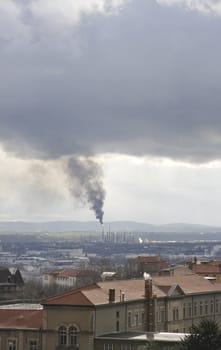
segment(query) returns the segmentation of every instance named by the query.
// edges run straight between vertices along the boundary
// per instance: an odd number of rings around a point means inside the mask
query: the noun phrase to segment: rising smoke
[[[84,157],[84,158],[75,157],[71,157],[68,161],[68,171],[70,178],[70,190],[72,194],[75,198],[78,198],[81,202],[89,204],[90,209],[94,211],[96,217],[103,225],[103,217],[104,213],[103,208],[105,196],[105,191],[103,187],[102,176],[102,171],[99,165],[93,160],[89,158]]]

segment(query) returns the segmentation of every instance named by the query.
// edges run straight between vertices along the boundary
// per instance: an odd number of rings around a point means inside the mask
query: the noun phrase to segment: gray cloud
[[[0,5],[1,52],[0,67],[1,82],[0,87],[0,141],[10,150],[27,156],[56,157],[67,154],[79,154],[88,155],[101,152],[115,152],[142,155],[156,155],[199,162],[220,158],[221,154],[221,120],[219,114],[221,107],[220,91],[221,85],[221,73],[220,68],[221,50],[217,40],[221,33],[221,23],[219,18],[201,15],[196,12],[186,12],[180,7],[166,7],[153,0],[137,0],[113,2],[112,10],[122,5],[121,11],[107,16],[108,10],[94,10],[102,1],[95,1],[93,9],[79,10],[75,17],[64,11],[59,21],[59,7],[55,12],[39,10],[40,1],[8,1],[9,7]]]
[[[221,14],[221,1],[219,0],[157,0],[159,4],[164,4],[174,6],[172,5],[182,6],[180,7],[184,6],[189,9],[194,10],[196,10],[202,12],[206,14],[210,14],[219,15]]]

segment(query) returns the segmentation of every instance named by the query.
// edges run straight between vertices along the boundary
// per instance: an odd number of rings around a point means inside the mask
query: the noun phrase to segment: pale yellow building
[[[7,322],[1,315],[0,308],[0,344],[7,344],[10,339],[14,340],[15,348],[0,347],[4,350],[108,350],[130,349],[137,350],[145,346],[145,335],[160,332],[186,332],[193,323],[197,323],[203,318],[210,318],[216,320],[221,328],[221,291],[220,287],[211,283],[198,275],[190,274],[191,275],[155,277],[145,279],[123,280],[103,282],[62,293],[56,296],[50,297],[42,301],[43,310],[39,310],[38,316],[41,315],[41,321],[39,327],[33,328],[31,323],[26,325],[26,332],[21,317],[20,329],[13,327],[13,323]],[[38,348],[30,342],[31,338],[36,341]],[[23,348],[21,344],[26,344]],[[35,336],[30,332],[34,332]]]

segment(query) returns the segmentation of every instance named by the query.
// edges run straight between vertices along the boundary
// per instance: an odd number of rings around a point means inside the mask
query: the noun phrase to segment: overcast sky
[[[0,2],[0,198],[0,220],[95,220],[90,193],[102,195],[96,198],[104,212],[104,220],[134,220],[152,223],[184,222],[221,225],[220,209],[221,203],[221,58],[221,0],[23,0],[5,0]]]

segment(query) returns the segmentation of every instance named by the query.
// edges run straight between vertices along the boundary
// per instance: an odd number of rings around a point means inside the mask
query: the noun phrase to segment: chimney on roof
[[[109,289],[109,303],[111,303],[115,302],[115,289]]]
[[[120,302],[124,302],[125,300],[125,294],[121,289],[120,291]]]
[[[144,273],[145,287],[146,308],[146,328],[147,332],[153,332],[154,330],[154,305],[153,298],[152,283],[152,279],[150,275],[146,273]]]
[[[152,279],[150,275],[151,274],[149,274],[145,272],[143,275],[145,282],[145,297],[147,298],[151,298],[152,296]]]

